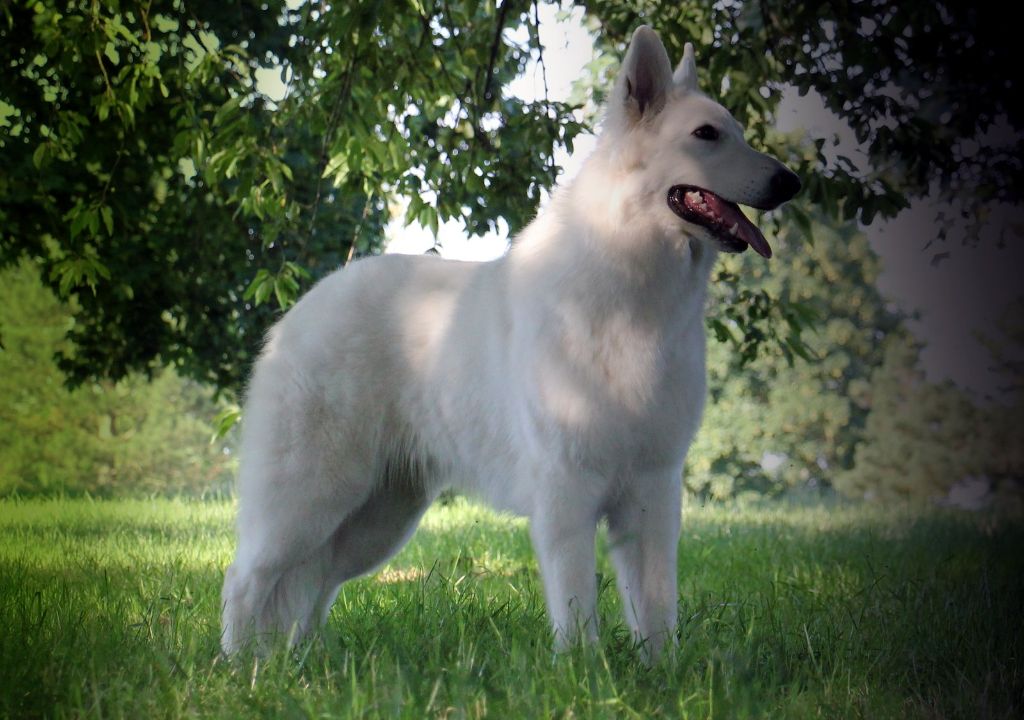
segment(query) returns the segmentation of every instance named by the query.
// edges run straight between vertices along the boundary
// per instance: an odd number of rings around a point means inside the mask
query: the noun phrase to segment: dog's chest
[[[699,423],[705,396],[705,342],[702,322],[683,325],[653,322],[648,317],[626,310],[613,310],[603,313],[586,313],[568,304],[553,322],[535,368],[540,409],[547,423],[556,428],[555,438],[568,438],[582,461],[603,465],[613,461],[632,466],[680,461]]]

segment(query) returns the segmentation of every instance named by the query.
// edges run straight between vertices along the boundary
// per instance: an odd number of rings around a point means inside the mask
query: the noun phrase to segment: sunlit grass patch
[[[432,508],[412,542],[376,575],[344,586],[322,635],[292,651],[226,660],[218,654],[220,582],[233,548],[233,506],[230,502],[57,500],[0,502],[0,716],[241,717],[976,717],[1017,716],[1024,687],[1020,669],[1024,532],[1011,520],[904,507],[820,506],[687,507],[680,545],[680,646],[654,668],[643,668],[623,622],[602,532],[598,539],[601,646],[554,656],[526,523],[461,500]]]

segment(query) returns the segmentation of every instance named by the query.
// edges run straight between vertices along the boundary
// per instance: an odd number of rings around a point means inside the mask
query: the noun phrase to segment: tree
[[[1000,6],[953,0],[930,3],[846,0],[824,3],[749,0],[733,3],[680,3],[669,0],[652,0],[642,3],[615,0],[586,0],[583,4],[599,26],[598,35],[611,45],[622,44],[636,25],[645,21],[658,29],[673,55],[678,56],[687,39],[700,46],[709,88],[724,88],[724,102],[756,136],[777,105],[784,83],[796,86],[801,94],[816,90],[830,110],[847,123],[868,152],[872,168],[863,176],[846,157],[829,164],[823,154],[801,169],[806,203],[824,207],[831,218],[856,219],[868,225],[876,215],[891,216],[914,198],[934,193],[975,221],[968,236],[975,240],[993,202],[1020,204],[1024,185],[1024,97],[1013,89],[1018,85],[1016,32]],[[826,139],[818,139],[819,152]]]
[[[542,189],[554,182],[553,147],[570,144],[580,127],[567,104],[511,98],[504,88],[539,51],[535,3],[488,0],[355,0],[334,5],[243,0],[234,3],[10,0],[0,7],[0,128],[0,164],[0,265],[35,257],[43,277],[62,299],[77,297],[76,321],[61,366],[74,383],[172,364],[183,373],[230,390],[239,388],[268,323],[306,287],[354,254],[377,251],[387,202],[398,194],[411,199],[406,219],[431,227],[457,217],[475,234],[504,219],[514,232],[532,216]],[[703,85],[716,91],[748,129],[752,144],[784,158],[804,178],[804,196],[772,216],[770,221],[813,232],[804,207],[821,207],[831,223],[891,216],[934,186],[947,197],[970,200],[980,221],[985,202],[1019,200],[1021,99],[1011,91],[1016,58],[1000,11],[954,1],[925,6],[878,2],[779,5],[762,0],[733,3],[624,2],[596,0],[583,3],[604,47],[617,54],[636,25],[651,22],[676,58],[688,39],[700,46]],[[820,137],[811,151],[770,131],[783,82],[818,92],[868,147],[875,168],[864,175],[845,157],[829,162]],[[740,350],[749,362],[763,337],[793,351],[800,336],[772,328],[801,318],[776,297],[748,293],[734,306],[750,340]],[[256,80],[279,74],[284,88],[279,97]]]
[[[980,451],[986,459],[984,470],[993,483],[997,493],[1015,502],[1018,508],[1024,506],[1024,297],[1019,297],[1006,307],[997,324],[997,332],[1001,335],[1000,339],[989,337],[983,339],[993,358],[994,366],[1003,379],[1001,402],[989,405],[986,409],[986,431],[982,439]]]
[[[721,498],[748,491],[773,495],[794,486],[812,483],[827,485],[835,471],[853,466],[855,446],[862,440],[868,409],[856,401],[874,368],[881,364],[884,339],[901,328],[901,318],[888,310],[875,284],[881,266],[866,237],[850,224],[835,228],[820,214],[810,219],[814,243],[807,244],[799,227],[785,229],[770,240],[778,255],[769,266],[760,258],[743,255],[724,257],[712,286],[709,313],[712,331],[732,342],[709,344],[709,400],[704,422],[690,454],[685,483],[691,493]],[[744,310],[734,304],[751,299],[758,315],[769,315],[762,297],[778,298],[784,309],[783,327],[810,325],[816,328],[804,343],[795,343],[782,331],[779,340],[783,353],[760,351],[741,368],[741,359],[756,338],[748,338],[751,328],[743,323]]]
[[[982,404],[950,382],[934,383],[927,380],[919,362],[919,345],[903,333],[894,334],[887,342],[884,363],[873,372],[869,383],[862,386],[858,394],[861,406],[869,412],[862,442],[857,446],[854,466],[836,475],[835,487],[848,496],[878,500],[898,498],[934,500],[945,498],[953,486],[971,477],[1005,500],[1020,504],[1024,498],[1024,457],[1021,424],[1024,419],[1024,407],[1020,394],[1020,365],[1009,358],[1024,349],[1018,305],[1009,307],[1001,326],[1010,343],[992,344],[993,354],[1011,384],[1010,393],[999,403]]]
[[[5,431],[0,435],[0,496],[15,492],[23,495],[88,492],[94,495],[172,493],[205,493],[225,490],[231,483],[232,460],[224,443],[210,443],[213,430],[209,422],[216,410],[211,391],[168,370],[156,372],[152,380],[133,374],[116,383],[108,381],[88,383],[72,391],[64,387],[63,377],[52,357],[72,322],[69,311],[39,282],[37,269],[24,264],[0,272],[0,316],[6,329],[6,350],[0,354],[0,417]]]
[[[885,360],[863,389],[862,404],[870,409],[864,441],[857,449],[855,467],[837,475],[834,486],[847,495],[872,499],[913,498],[936,499],[943,497],[954,483],[981,470],[981,458],[978,452],[977,436],[983,417],[965,393],[948,382],[940,385],[927,382],[918,362],[919,347],[904,334],[891,338],[887,346]]]
[[[522,225],[556,172],[549,159],[554,142],[568,143],[578,128],[567,106],[504,97],[502,89],[521,69],[534,39],[521,46],[507,31],[526,26],[528,4],[455,1],[427,7],[420,3],[347,2],[332,8],[310,3],[291,10],[283,0],[197,3],[174,0],[59,3],[19,0],[0,7],[0,127],[0,165],[0,266],[32,256],[45,280],[61,299],[77,298],[71,347],[61,354],[61,367],[75,383],[173,365],[186,375],[230,389],[239,388],[275,309],[287,308],[301,290],[355,254],[378,251],[387,198],[399,192],[412,198],[408,218],[436,228],[440,218],[462,217],[474,233],[505,219],[513,229]],[[283,97],[273,101],[256,80],[270,70],[285,82]]]

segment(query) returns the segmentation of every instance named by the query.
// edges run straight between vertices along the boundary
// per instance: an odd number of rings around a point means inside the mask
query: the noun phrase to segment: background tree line
[[[9,0],[0,5],[0,164],[0,264],[13,274],[0,322],[5,382],[24,391],[47,364],[30,360],[18,378],[18,311],[49,300],[31,298],[40,282],[59,303],[46,312],[63,317],[37,334],[56,356],[60,374],[36,379],[55,395],[8,408],[10,428],[3,488],[46,489],[42,467],[68,467],[64,480],[118,464],[91,454],[83,435],[63,453],[40,450],[44,409],[66,402],[82,410],[105,448],[135,411],[105,409],[130,400],[155,410],[137,421],[140,435],[197,439],[211,429],[210,393],[228,402],[237,397],[266,326],[313,282],[355,256],[380,251],[390,201],[410,198],[405,220],[436,229],[441,220],[460,219],[470,233],[524,226],[557,176],[552,153],[571,144],[588,120],[571,102],[524,101],[507,93],[507,84],[541,53],[536,2],[477,0],[289,4],[278,0],[207,3],[182,0],[53,2]],[[898,213],[914,198],[932,194],[961,203],[973,241],[992,201],[1019,202],[1021,99],[1012,89],[1014,57],[1000,13],[966,3],[684,3],[580,2],[603,53],[588,81],[597,102],[630,33],[641,21],[654,25],[675,57],[688,39],[702,48],[702,79],[750,130],[750,142],[786,160],[805,180],[801,199],[765,219],[788,260],[765,269],[742,258],[727,258],[716,274],[711,316],[711,406],[689,470],[691,491],[721,497],[745,490],[771,493],[794,484],[833,483],[857,495],[901,472],[880,450],[900,436],[881,426],[877,408],[913,415],[921,407],[915,391],[943,397],[934,407],[959,408],[954,388],[922,390],[913,345],[874,287],[878,264],[857,226]],[[855,132],[872,161],[868,173],[826,149],[829,139],[780,135],[772,124],[784,82],[818,94]],[[221,448],[203,443],[195,483],[166,479],[167,487],[216,485],[226,462]],[[943,437],[923,415],[916,421],[925,445]],[[936,472],[903,494],[946,481],[951,472]],[[854,481],[848,473],[871,466],[877,479]],[[283,94],[267,95],[267,74],[279,77]],[[58,376],[79,389],[58,398]],[[899,384],[903,404],[877,387]],[[194,418],[192,429],[162,427],[181,418]],[[1019,461],[999,477],[1019,476]]]
[[[214,419],[220,407],[211,388],[178,375],[173,368],[160,369],[149,376],[137,373],[117,381],[93,380],[69,390],[53,354],[67,345],[66,333],[73,324],[73,312],[38,281],[37,270],[27,261],[0,272],[0,305],[3,309],[5,350],[0,355],[0,409],[0,496],[16,493],[22,496],[88,493],[98,497],[129,494],[163,494],[218,495],[230,492],[234,463],[230,450],[233,435],[214,441]]]

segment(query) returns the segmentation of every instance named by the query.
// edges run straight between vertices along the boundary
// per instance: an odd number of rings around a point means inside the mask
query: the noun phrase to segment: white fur
[[[322,622],[342,582],[380,566],[407,541],[430,502],[448,486],[477,495],[497,508],[529,516],[557,646],[596,637],[594,536],[598,520],[605,516],[628,623],[652,656],[674,633],[676,622],[676,559],[683,461],[701,417],[705,394],[704,296],[718,245],[700,228],[683,221],[666,206],[666,190],[674,184],[697,184],[741,202],[756,204],[780,163],[749,148],[728,112],[698,92],[691,50],[674,79],[663,45],[652,30],[639,28],[624,62],[597,149],[572,184],[555,193],[548,210],[520,234],[507,256],[487,264],[393,255],[363,259],[319,282],[272,330],[252,378],[244,418],[239,485],[238,551],[224,584],[223,648],[229,653],[265,633],[305,634]],[[710,144],[690,134],[706,122],[723,130],[722,141]]]

